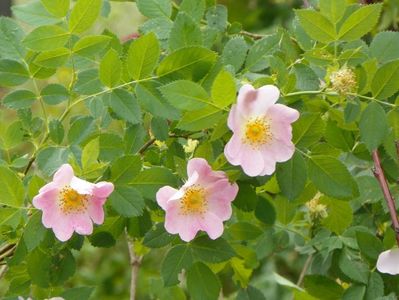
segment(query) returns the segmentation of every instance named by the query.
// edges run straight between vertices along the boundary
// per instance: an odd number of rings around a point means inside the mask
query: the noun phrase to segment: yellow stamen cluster
[[[356,74],[350,69],[346,67],[344,67],[337,71],[332,73],[330,76],[331,86],[332,84],[332,89],[337,92],[344,95],[348,93],[356,91],[355,90],[357,85]]]
[[[313,198],[313,199],[306,203],[306,205],[309,211],[310,218],[313,220],[318,220],[326,218],[328,215],[327,210],[327,206],[324,204],[320,204],[319,201],[319,197],[317,196]]]
[[[80,194],[69,186],[66,186],[60,191],[59,196],[59,204],[62,211],[62,212],[66,214],[82,212],[86,210],[87,209],[88,201],[90,196],[88,195]]]
[[[198,140],[188,139],[186,145],[183,145],[183,146],[185,153],[189,154],[194,152],[199,143],[199,141]]]
[[[270,129],[270,124],[266,119],[259,117],[249,120],[245,127],[245,133],[243,138],[243,142],[250,145],[254,148],[258,148],[268,142],[272,137]]]
[[[184,196],[181,200],[181,210],[180,208],[181,213],[185,215],[192,214],[202,214],[206,212],[207,208],[207,204],[206,193],[205,189],[200,186],[196,185],[194,185],[186,189]]]

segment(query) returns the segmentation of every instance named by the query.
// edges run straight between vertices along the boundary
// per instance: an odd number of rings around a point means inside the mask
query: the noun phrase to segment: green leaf
[[[49,177],[63,164],[68,162],[69,151],[65,148],[57,147],[49,147],[41,150],[38,154],[36,159],[37,165],[40,171],[45,175]]]
[[[92,287],[76,287],[78,288],[73,288],[65,290],[60,296],[66,300],[74,300],[89,299],[94,290],[94,288]]]
[[[181,4],[180,5],[180,11],[183,11],[197,22],[201,21],[205,11],[205,1],[203,0],[183,0]]]
[[[216,53],[206,48],[198,47],[186,47],[188,48],[183,48],[176,51],[167,56],[160,64],[157,70],[157,74],[161,77],[173,74],[186,79],[191,79],[195,81],[199,80],[205,76],[216,61],[217,55]]]
[[[255,288],[251,286],[249,286],[245,289],[240,289],[240,291],[238,292],[236,300],[266,300],[266,299],[262,292]]]
[[[29,79],[29,75],[28,71],[25,67],[25,66],[16,61],[12,60],[4,59],[0,61],[0,86],[5,86],[7,87],[20,85],[24,83]]]
[[[136,99],[133,94],[129,93],[126,89],[117,89],[112,91],[108,96],[107,94],[108,100],[109,105],[117,116],[133,124],[137,124],[141,122],[141,113],[140,108]]]
[[[21,5],[16,5],[12,7],[12,11],[14,16],[18,19],[30,25],[36,26],[49,25],[59,23],[60,21],[58,17],[56,17],[49,13],[40,1],[29,1],[29,3]]]
[[[347,4],[346,6],[346,0],[321,0],[319,4],[320,6],[320,12],[326,17],[334,24],[337,24],[343,16],[345,12]]]
[[[127,65],[128,70],[131,77],[136,80],[144,79],[152,75],[154,69],[158,62],[160,55],[160,46],[158,41],[154,33],[150,33],[140,37],[131,44],[128,52]]]
[[[93,131],[95,128],[95,119],[89,116],[83,116],[85,117],[80,117],[75,119],[71,125],[71,126],[68,133],[68,139],[69,143],[74,144],[79,144],[85,140]]]
[[[76,82],[73,90],[80,94],[87,95],[91,95],[103,91],[104,87],[99,79],[98,71],[95,69],[90,69],[78,73],[77,81]]]
[[[143,108],[154,116],[166,119],[172,120],[176,120],[180,119],[180,112],[170,104],[166,102],[154,85],[150,84],[136,84],[136,95],[138,100],[140,104]]]
[[[383,245],[380,239],[379,239],[375,236],[367,232],[358,231],[357,233],[356,231],[356,238],[359,249],[362,255],[364,255],[367,259],[371,261],[372,265],[374,265],[377,260],[380,253],[383,252]]]
[[[74,45],[73,49],[73,53],[84,57],[89,57],[89,58],[100,52],[108,46],[111,40],[111,37],[103,35],[92,35],[90,36],[86,36],[81,39]]]
[[[69,20],[69,29],[71,33],[77,34],[81,33],[89,29],[93,24],[96,20],[100,13],[102,5],[102,0],[78,0],[72,10]]]
[[[262,61],[265,60],[265,57],[274,53],[278,46],[280,40],[277,34],[275,34],[263,38],[255,42],[248,52],[248,54],[245,66],[246,70],[252,70],[257,71],[260,65],[262,65]],[[261,66],[260,69],[264,69]]]
[[[380,63],[384,63],[393,60],[399,59],[399,32],[393,32],[387,31],[389,32],[381,32],[376,35],[373,39],[370,45],[370,51],[372,56],[376,58]]]
[[[111,179],[116,185],[121,184],[127,183],[134,179],[134,177],[138,175],[142,168],[142,161],[140,156],[136,155],[129,155],[118,158],[112,165],[111,170]]]
[[[297,147],[306,148],[314,144],[320,140],[324,133],[325,125],[319,114],[311,113],[302,114],[299,120],[293,124],[293,142]]]
[[[350,226],[353,220],[353,211],[350,205],[347,201],[342,201],[324,196],[320,198],[320,203],[326,205],[327,209],[328,216],[322,220],[322,224],[327,228],[333,232],[340,235]]]
[[[240,210],[250,212],[248,211],[253,211],[256,207],[258,201],[258,197],[256,193],[256,189],[249,183],[243,182],[238,182],[239,188],[238,193],[236,197],[233,202],[233,205],[240,209]]]
[[[57,48],[59,49],[42,52],[37,56],[34,62],[39,65],[48,68],[57,68],[65,64],[69,57],[71,53],[69,49],[65,48]]]
[[[360,261],[354,259],[350,257],[349,256],[347,251],[342,251],[339,260],[338,264],[341,271],[352,280],[359,283],[367,284],[368,280],[369,271],[367,265],[366,265]]]
[[[207,92],[198,84],[188,80],[180,80],[171,83],[167,85],[161,87],[160,90],[169,103],[175,107],[182,110],[197,110],[205,107],[207,103],[210,103],[209,96]]]
[[[31,251],[37,247],[45,237],[46,229],[42,224],[42,214],[38,212],[35,212],[30,218],[24,230],[23,236],[23,240],[25,244],[28,251]]]
[[[41,94],[42,97],[44,102],[49,105],[56,105],[61,103],[69,99],[70,95],[69,96],[69,92],[63,85],[57,84],[50,84],[48,85],[42,89]]]
[[[203,42],[202,33],[198,24],[189,16],[185,12],[180,12],[175,19],[174,24],[170,33],[169,42],[169,47],[171,51],[173,51],[184,47],[193,46],[201,46]]]
[[[24,33],[17,23],[13,20],[9,18],[4,17],[0,17],[0,58],[16,59],[17,60],[21,58],[25,57],[25,48],[21,45],[21,41],[24,37]]]
[[[372,30],[377,23],[381,12],[382,6],[381,4],[374,4],[372,5],[363,6],[350,15],[344,22],[339,30],[338,35],[338,39],[345,41],[353,41],[360,38]]]
[[[378,148],[383,142],[388,133],[389,127],[386,115],[384,110],[381,105],[376,102],[370,102],[366,109],[363,112],[359,123],[360,135],[361,140],[365,143],[367,147],[370,152]]]
[[[139,27],[140,32],[145,33],[143,34],[155,33],[158,39],[161,40],[167,40],[169,36],[173,23],[169,18],[163,17],[158,17],[156,18],[147,20],[146,22]]]
[[[168,169],[161,167],[151,167],[153,168],[146,169],[140,172],[130,183],[130,185],[136,188],[142,193],[145,198],[151,199],[155,199],[155,195],[159,188],[166,185],[175,186],[177,185],[177,179],[175,175]]]
[[[326,44],[336,40],[337,36],[334,26],[329,19],[328,19],[320,13],[313,10],[307,9],[302,9],[300,10],[296,10],[296,14],[298,18],[301,25],[307,34],[313,39],[321,42]]]
[[[170,17],[172,13],[172,5],[170,0],[138,0],[136,1],[139,11],[145,16],[151,18],[163,17],[170,18]]]
[[[281,164],[278,164],[276,173],[279,186],[281,190],[282,194],[290,200],[294,200],[301,194],[304,189],[307,179],[307,170],[305,161],[302,156],[302,155],[297,152],[296,151],[291,160]]]
[[[193,300],[203,300],[201,299],[217,300],[220,292],[221,286],[220,282],[218,278],[206,265],[201,262],[198,262],[193,265],[190,268],[187,272],[187,287],[190,295]]]
[[[206,13],[206,19],[208,27],[212,28],[222,32],[227,28],[228,22],[228,15],[226,6],[222,5],[217,5],[210,7]]]
[[[55,16],[60,18],[65,17],[68,12],[70,4],[70,0],[41,0],[41,1],[43,5],[49,13],[53,14]]]
[[[40,287],[49,287],[50,277],[49,271],[51,267],[51,256],[43,251],[41,248],[37,248],[29,254],[27,261],[28,265],[27,266],[29,275],[33,283]]]
[[[0,166],[0,204],[13,207],[23,207],[24,197],[25,193],[23,184],[19,177],[12,171],[4,166]]]
[[[59,120],[55,119],[49,122],[49,136],[52,141],[57,144],[61,144],[64,138],[64,128],[62,124]]]
[[[234,77],[228,71],[222,70],[216,77],[212,86],[211,93],[212,99],[215,104],[219,107],[224,107],[228,106],[236,101],[236,85]]]
[[[236,255],[235,251],[233,249],[227,242],[227,241],[222,238],[218,238],[217,240],[212,240],[205,236],[200,236],[193,241],[190,245],[192,249],[193,255],[199,260],[210,263],[214,264],[223,262],[228,260]]]
[[[143,240],[143,244],[147,247],[152,248],[160,248],[166,246],[172,242],[175,238],[175,236],[170,234],[165,230],[164,225],[163,223],[159,223],[154,230],[148,231],[145,235]]]
[[[366,291],[366,287],[363,285],[356,284],[352,284],[348,289],[346,289],[344,294],[342,298],[342,300],[363,300]]]
[[[384,294],[384,282],[381,277],[377,272],[371,272],[370,275],[366,290],[366,295],[364,299],[367,300],[373,300],[383,296]]]
[[[6,149],[10,149],[17,146],[23,141],[24,137],[25,131],[21,122],[22,121],[15,121],[8,126],[6,131],[4,135],[2,136],[3,142],[3,147]]]
[[[322,299],[329,300],[333,300],[340,299],[344,291],[342,287],[337,283],[333,280],[329,278],[322,275],[307,275],[304,279],[304,285],[306,290],[313,296]]]
[[[399,89],[399,60],[395,60],[385,64],[377,70],[375,74],[371,83],[371,90],[374,97],[380,99],[385,99],[395,94]]]
[[[97,164],[97,160],[99,155],[99,138],[95,138],[89,142],[85,145],[82,151],[81,161],[83,170],[85,171],[89,170],[92,166]]]
[[[37,96],[32,92],[27,90],[16,90],[6,95],[3,100],[3,104],[8,108],[13,109],[17,109],[30,108],[33,103],[37,100]]]
[[[99,76],[101,81],[104,85],[112,88],[116,86],[120,81],[122,74],[122,62],[120,61],[118,52],[112,49],[110,49],[103,58],[100,63],[99,72]]]
[[[240,36],[239,37],[235,37],[228,41],[225,45],[222,54],[222,60],[224,65],[229,65],[233,66],[236,72],[240,70],[244,63],[246,58],[247,54],[249,48],[244,38]]]
[[[70,35],[66,30],[59,26],[53,25],[45,25],[35,29],[27,35],[23,41],[23,43],[26,47],[31,49],[35,51],[45,51],[52,50],[63,47],[69,39]]]
[[[333,157],[322,155],[317,155],[310,158],[308,163],[309,177],[316,187],[323,193],[329,196],[341,199],[354,197],[358,192],[357,185],[352,176],[344,164],[335,158]]]
[[[187,270],[193,263],[194,259],[190,247],[184,244],[175,246],[169,250],[164,259],[161,266],[161,274],[165,286],[170,286],[175,285],[179,282],[178,278],[178,274],[180,273],[183,268]]]
[[[229,234],[236,240],[251,240],[255,239],[261,235],[262,234],[262,230],[257,226],[253,225],[252,223],[246,222],[237,222],[230,226],[228,229]]]
[[[196,131],[204,129],[213,127],[220,119],[222,115],[222,111],[218,108],[212,106],[208,106],[202,109],[190,112],[186,112],[183,117],[180,121],[177,126],[180,129],[190,131]]]
[[[143,214],[143,210],[145,206],[144,200],[139,192],[134,188],[125,186],[123,187],[117,187],[109,197],[110,204],[117,213],[125,217],[134,217],[139,216]]]

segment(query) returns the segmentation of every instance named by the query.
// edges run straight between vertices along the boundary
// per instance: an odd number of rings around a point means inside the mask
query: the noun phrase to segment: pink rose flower
[[[395,247],[395,249],[388,250],[381,253],[380,254],[377,261],[377,270],[382,273],[387,273],[392,275],[396,275],[399,274],[399,249]]]
[[[246,84],[240,88],[237,104],[233,105],[228,118],[228,126],[233,132],[233,136],[227,144],[224,151],[226,158],[231,164],[236,166],[241,165],[245,173],[250,176],[258,176],[271,175],[275,170],[276,166],[276,162],[284,162],[290,159],[293,155],[295,151],[295,147],[291,140],[292,138],[292,130],[291,123],[295,121],[299,118],[299,112],[282,104],[276,104],[280,94],[278,88],[272,85],[267,85],[255,90],[252,85]]]
[[[223,221],[230,219],[232,212],[231,203],[235,198],[238,192],[238,187],[236,183],[231,184],[228,179],[225,173],[221,171],[213,171],[205,159],[199,158],[190,159],[187,166],[188,180],[178,191],[170,186],[165,186],[158,190],[156,197],[158,204],[166,212],[165,221],[165,227],[168,232],[172,234],[179,234],[180,238],[187,242],[191,241],[196,235],[199,230],[205,231],[211,239],[216,239],[222,235],[223,231]]]
[[[60,241],[66,241],[71,238],[74,231],[82,235],[90,235],[93,231],[93,223],[101,225],[104,221],[104,215],[103,206],[107,198],[113,191],[114,187],[112,183],[106,182],[101,182],[94,184],[86,181],[74,176],[73,168],[68,164],[63,164],[53,176],[53,181],[47,184],[40,189],[38,195],[33,198],[33,205],[43,211],[42,220],[43,225],[47,228],[52,228],[55,235]]]

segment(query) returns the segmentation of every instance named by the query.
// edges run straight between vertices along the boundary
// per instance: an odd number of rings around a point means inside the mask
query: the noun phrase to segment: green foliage
[[[127,299],[132,269],[138,267],[136,299],[144,299],[230,299],[396,299],[398,293],[396,277],[381,275],[374,268],[381,251],[394,247],[395,240],[388,209],[379,185],[372,175],[372,151],[378,151],[389,186],[396,198],[395,182],[399,175],[396,143],[399,138],[399,54],[397,32],[383,30],[395,28],[398,5],[390,0],[383,4],[362,5],[342,0],[310,1],[310,7],[291,12],[290,3],[275,1],[264,10],[253,10],[251,1],[227,1],[227,7],[214,0],[145,0],[112,2],[107,0],[36,0],[12,7],[15,19],[0,17],[0,84],[1,88],[0,165],[0,298],[13,299],[18,296],[40,299],[60,296],[66,299]],[[270,117],[271,140],[287,143],[292,138],[294,155],[286,161],[279,159],[274,174],[252,178],[225,160],[224,147],[231,137],[229,114],[241,86],[248,83],[258,88],[271,83],[280,89],[279,103],[299,110],[300,118],[290,127]],[[182,242],[178,235],[166,232],[164,213],[157,204],[156,194],[163,185],[178,189],[187,181],[186,162],[193,157],[203,157],[211,163],[214,170],[225,172],[231,183],[238,183],[239,191],[224,219],[224,233],[213,241],[201,230],[191,242]],[[65,163],[72,165],[76,176],[94,183],[106,181],[114,183],[114,191],[104,203],[104,224],[96,224],[87,239],[76,232],[68,242],[61,242],[42,224],[43,214],[34,207],[32,201],[42,187],[49,183],[56,170]],[[119,16],[132,13],[130,20],[144,23],[137,26],[129,23],[128,37],[120,32]],[[272,28],[257,28],[257,34],[246,32],[260,19],[274,24]],[[236,117],[243,123],[237,130],[244,134],[247,116],[239,112]],[[207,198],[209,208],[218,209],[219,204]],[[49,184],[41,192],[58,194]],[[134,256],[129,263],[126,239]],[[265,154],[267,162],[281,153]],[[275,12],[282,13],[288,17],[273,19]]]

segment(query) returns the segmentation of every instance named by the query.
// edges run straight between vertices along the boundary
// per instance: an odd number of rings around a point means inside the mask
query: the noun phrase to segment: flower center
[[[89,198],[89,195],[81,194],[80,194],[69,186],[66,186],[60,191],[59,196],[59,204],[62,211],[67,214],[81,212],[86,210]]]
[[[251,145],[251,146],[256,148],[266,143],[271,139],[272,135],[270,131],[270,126],[268,121],[263,118],[257,117],[257,118],[250,120],[246,125],[245,130],[244,143]]]
[[[201,186],[194,185],[186,190],[184,195],[182,199],[181,200],[181,212],[184,214],[188,214],[199,213],[201,214],[205,212],[207,208],[207,203],[206,194],[204,188],[200,187]]]

